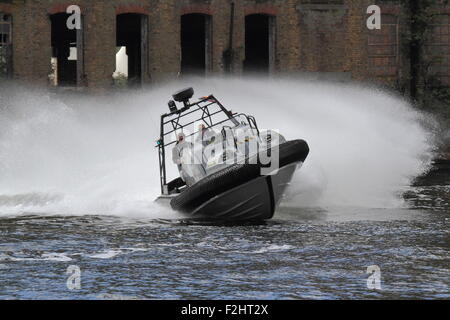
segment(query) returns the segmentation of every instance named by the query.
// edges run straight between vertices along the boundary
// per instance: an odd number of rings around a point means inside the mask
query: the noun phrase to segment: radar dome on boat
[[[186,102],[193,97],[194,93],[194,89],[191,87],[187,88],[186,88],[175,93],[173,95],[174,100],[178,102]]]

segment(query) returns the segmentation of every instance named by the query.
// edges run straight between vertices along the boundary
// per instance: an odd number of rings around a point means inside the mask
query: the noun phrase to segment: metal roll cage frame
[[[194,103],[184,102],[184,107],[175,111],[161,115],[160,124],[160,137],[157,143],[159,162],[160,177],[161,193],[164,193],[164,188],[167,184],[166,167],[166,155],[165,148],[177,142],[175,140],[165,144],[165,139],[167,136],[180,130],[199,121],[203,121],[207,126],[207,128],[213,128],[222,124],[230,120],[235,126],[241,125],[237,119],[238,117],[244,117],[252,130],[256,130],[258,137],[260,133],[255,118],[252,116],[241,113],[240,114],[234,113],[224,107],[212,94]],[[197,112],[201,112],[201,116],[197,120],[191,121],[187,123],[183,123],[183,118]],[[212,117],[222,113],[226,114],[226,119],[216,122],[214,122]],[[218,106],[219,110],[211,112],[210,107]],[[196,131],[185,138],[193,136],[200,131]],[[169,124],[169,129],[167,132],[165,129]]]

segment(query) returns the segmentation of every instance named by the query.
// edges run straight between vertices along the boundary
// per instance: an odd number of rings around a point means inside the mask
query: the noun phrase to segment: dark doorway
[[[12,20],[11,16],[0,12],[0,78],[10,78],[12,74],[12,24],[11,22]]]
[[[202,14],[186,14],[181,17],[181,75],[204,75],[211,69],[211,16]]]
[[[130,13],[125,14],[121,14],[116,17],[116,45],[118,49],[124,47],[126,52],[128,63],[126,78],[127,85],[131,86],[142,85],[144,81],[145,70],[147,70],[148,48],[148,20],[146,15]]]
[[[262,14],[256,14],[252,15],[246,16],[245,21],[245,50],[244,73],[264,73],[268,74],[273,71],[275,27],[275,17]]]
[[[83,69],[83,34],[82,27],[79,29],[69,29],[67,26],[67,21],[70,15],[65,13],[58,13],[50,16],[51,22],[51,34],[52,56],[51,60],[53,72],[52,77],[52,81],[54,85],[63,86],[81,86],[82,84],[84,72]]]

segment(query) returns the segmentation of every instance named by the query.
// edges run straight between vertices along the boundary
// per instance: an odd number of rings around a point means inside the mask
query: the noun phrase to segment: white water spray
[[[159,173],[155,143],[159,133],[159,116],[166,111],[171,93],[185,86],[193,86],[198,97],[213,93],[231,110],[255,115],[260,128],[277,129],[289,139],[303,138],[310,144],[311,152],[304,166],[296,175],[288,194],[287,205],[329,208],[337,206],[375,207],[380,208],[401,205],[397,192],[426,168],[431,158],[431,135],[421,124],[423,116],[398,97],[376,90],[352,86],[287,80],[214,79],[196,80],[166,84],[148,91],[131,91],[119,96],[96,98],[83,96],[57,97],[38,90],[0,89],[0,215],[29,213],[78,215],[86,214],[142,215],[154,218],[172,218],[178,216],[154,205],[153,201],[159,193]]]

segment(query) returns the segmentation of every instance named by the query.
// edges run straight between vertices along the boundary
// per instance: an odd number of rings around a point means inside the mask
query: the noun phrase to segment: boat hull
[[[190,218],[209,219],[229,221],[267,220],[272,218],[279,203],[297,168],[301,166],[302,162],[297,162],[284,166],[271,175],[264,176],[260,176],[245,183],[213,197],[204,202],[189,212],[182,212],[185,216]],[[156,201],[160,203],[169,203],[173,196],[161,196]]]

